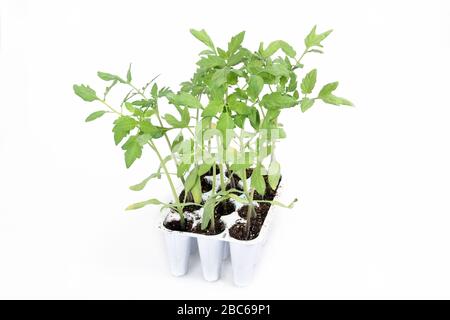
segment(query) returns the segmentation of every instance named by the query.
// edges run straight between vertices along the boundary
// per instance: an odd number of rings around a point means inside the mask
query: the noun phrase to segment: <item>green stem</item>
[[[122,115],[122,113],[118,111],[108,104],[105,100],[100,100],[99,98],[99,101],[105,105],[107,107],[113,112],[119,115]]]
[[[155,144],[154,144],[152,140],[151,139],[148,143],[150,146],[155,152],[160,160],[161,166],[166,176],[169,183],[174,201],[177,207],[178,212],[180,216],[180,221],[182,229],[183,228],[185,224],[185,220],[184,216],[183,211],[181,208],[177,193],[174,185],[169,173],[161,155]]]
[[[172,153],[171,145],[170,141],[166,132],[163,133],[164,137],[169,149],[173,160],[177,168],[178,168],[178,162],[173,152]],[[159,114],[159,110],[157,101],[155,101],[155,113],[158,121],[161,127],[164,127],[160,116]],[[142,92],[136,87],[131,83],[128,83],[137,93],[145,99],[147,99],[143,92]],[[184,185],[185,182],[184,177],[180,177],[180,179]]]
[[[248,239],[250,238],[250,234],[251,218],[253,214],[255,211],[253,203],[254,191],[254,189],[252,189],[250,193],[250,204],[249,202],[246,218],[246,238]]]
[[[214,198],[216,189],[216,165],[214,162],[213,167],[213,172],[212,187],[211,198]],[[215,217],[213,212],[213,216],[211,220],[211,231],[214,232],[215,228]],[[212,209],[215,210],[215,209],[216,208]]]

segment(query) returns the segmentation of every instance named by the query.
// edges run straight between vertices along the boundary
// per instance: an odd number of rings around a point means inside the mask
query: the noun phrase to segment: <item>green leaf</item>
[[[155,100],[158,96],[158,87],[156,83],[154,83],[151,89],[151,95]]]
[[[273,161],[272,161],[269,167],[268,174],[268,178],[269,184],[271,187],[271,188],[275,190],[278,185],[280,178],[281,174],[280,173],[280,164],[275,160]]]
[[[215,52],[215,47],[211,39],[207,33],[204,29],[200,30],[190,29],[191,34],[206,45],[207,46],[213,51]]]
[[[256,75],[252,75],[249,79],[247,91],[248,96],[254,101],[257,99],[264,86],[264,81],[261,77]]]
[[[140,158],[142,154],[142,147],[136,137],[132,136],[127,141],[122,147],[125,151],[125,159],[126,167],[128,168],[134,163],[136,159]]]
[[[275,92],[268,94],[264,95],[264,96],[261,101],[261,105],[268,109],[274,109],[287,108],[295,106],[297,103],[296,99],[289,95],[278,93],[280,92]]]
[[[195,203],[200,204],[202,200],[202,196],[201,181],[200,177],[197,177],[196,181],[193,187],[190,191],[193,197]]]
[[[302,113],[306,111],[313,106],[315,100],[306,97],[302,99],[300,105]]]
[[[214,87],[219,87],[226,83],[229,70],[226,68],[222,68],[224,69],[218,69],[213,75],[211,79],[211,86]]]
[[[283,64],[278,63],[274,63],[274,64],[267,67],[263,69],[263,72],[266,72],[276,77],[284,77],[288,78],[289,76],[289,71],[285,65]]]
[[[212,117],[216,115],[217,113],[222,112],[224,104],[223,105],[223,101],[217,100],[213,100],[209,102],[208,106],[204,109],[202,113],[202,117]]]
[[[203,58],[197,62],[197,66],[198,64],[201,68],[208,69],[218,67],[223,68],[226,64],[225,60],[223,58],[216,56],[210,55],[212,56],[210,56]]]
[[[177,177],[181,178],[182,177],[183,177],[190,167],[192,165],[189,163],[180,163],[177,167]]]
[[[233,111],[240,115],[248,115],[251,113],[251,109],[243,102],[238,100],[232,100],[228,102],[228,107]]]
[[[249,117],[248,116],[251,125],[255,130],[259,130],[260,122],[260,117],[259,112],[255,107],[251,107],[251,111]]]
[[[234,128],[234,124],[233,119],[228,112],[223,112],[219,118],[218,122],[217,123],[216,128],[222,132],[223,136],[224,138],[228,129],[232,129]]]
[[[167,130],[163,128],[158,126],[155,126],[149,121],[144,120],[139,123],[140,128],[143,133],[148,134],[150,135],[152,139],[157,139],[163,136],[164,134]]]
[[[319,93],[318,97],[320,98],[328,96],[335,90],[337,89],[339,83],[337,82],[332,82],[334,83],[329,83],[324,86],[323,87]]]
[[[182,143],[184,139],[182,132],[180,132],[175,138],[171,144],[171,148],[170,146],[171,151],[174,151],[180,143]]]
[[[181,108],[177,108],[181,116],[181,120],[178,120],[173,116],[169,114],[165,114],[165,116],[164,117],[168,124],[175,128],[182,128],[186,127],[189,123],[190,119],[190,114],[188,109],[187,107],[183,109]]]
[[[302,81],[301,86],[301,90],[303,94],[310,94],[313,90],[315,86],[316,82],[317,75],[317,71],[318,70],[314,69],[313,70],[306,74]]]
[[[131,117],[127,116],[121,116],[114,121],[114,125],[113,129],[114,135],[115,145],[119,144],[123,139],[125,137],[129,134],[131,130],[135,128],[137,125],[137,121]]]
[[[204,164],[200,164],[198,168],[198,173],[197,171],[198,176],[201,176],[206,173],[211,169],[212,165],[212,162],[211,164],[207,163],[202,163]]]
[[[315,46],[319,47],[323,47],[321,43],[333,30],[329,30],[325,32],[320,34],[316,34],[316,27],[315,25],[305,39],[305,44],[308,49]]]
[[[201,229],[204,230],[207,228],[210,223],[213,218],[214,220],[214,215],[215,203],[216,203],[214,198],[209,198],[206,202],[203,208],[203,212],[201,225]]]
[[[125,83],[125,81],[121,78],[119,76],[104,72],[99,71],[97,74],[99,78],[105,81],[117,81],[121,83]]]
[[[196,167],[195,166],[189,174],[185,181],[185,191],[186,193],[190,191],[194,186],[197,180],[198,176],[198,168]]]
[[[127,81],[129,84],[132,80],[131,67],[131,63],[130,63],[127,73]]]
[[[163,204],[162,202],[157,199],[150,199],[145,201],[136,203],[131,205],[126,208],[126,210],[134,210],[142,208],[148,205],[159,205]]]
[[[159,172],[157,172],[152,174],[139,183],[129,187],[130,190],[135,191],[140,191],[144,189],[148,182],[152,179],[156,178],[160,179],[161,177],[161,173]]]
[[[338,82],[334,82],[328,84],[323,87],[319,93],[318,98],[322,100],[324,102],[329,104],[338,105],[342,105],[353,106],[352,102],[344,98],[333,95],[334,90],[336,90],[338,86]]]
[[[280,49],[288,56],[292,58],[296,57],[296,51],[286,42],[282,40],[278,40],[271,42],[267,48],[262,52],[262,57],[267,58],[271,56],[277,51]]]
[[[180,105],[189,107],[190,108],[202,108],[202,106],[200,102],[196,97],[189,93],[185,92],[181,92],[179,93],[173,97],[173,101],[176,105]]]
[[[90,102],[97,100],[99,100],[99,99],[96,94],[95,90],[86,85],[73,85],[73,89],[75,94],[85,101]]]
[[[245,31],[243,31],[231,38],[230,42],[228,44],[228,50],[227,52],[229,56],[230,56],[236,52],[238,50],[242,43],[245,35]]]
[[[254,170],[253,170],[251,178],[251,187],[255,189],[260,195],[264,195],[265,193],[266,186],[265,181],[261,172],[261,164],[258,163]]]
[[[106,111],[96,111],[92,113],[85,119],[85,122],[89,122],[99,118],[104,115],[104,114],[108,112]]]

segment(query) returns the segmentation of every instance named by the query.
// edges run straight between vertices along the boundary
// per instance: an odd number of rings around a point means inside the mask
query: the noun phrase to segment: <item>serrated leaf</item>
[[[180,143],[182,143],[184,138],[182,133],[180,132],[175,138],[171,144],[171,151],[174,151]]]
[[[211,39],[207,33],[204,29],[200,30],[190,29],[191,34],[200,41],[206,45],[213,51],[215,51],[215,47]]]
[[[278,185],[280,178],[281,174],[280,173],[280,164],[275,160],[273,161],[272,161],[269,167],[268,174],[268,178],[269,184],[271,187],[271,188],[275,190]]]
[[[328,104],[339,105],[353,106],[353,103],[350,101],[344,98],[335,96],[330,94],[331,95],[326,96],[321,98],[322,101]]]
[[[152,174],[143,180],[139,183],[129,187],[130,190],[135,191],[139,191],[143,190],[149,181],[155,178],[161,179],[161,174],[162,173],[158,172]]]
[[[181,92],[174,96],[173,97],[173,102],[177,105],[188,106],[186,107],[193,108],[202,108],[202,104],[200,102],[196,97],[189,93],[185,92]]]
[[[104,115],[108,111],[104,111],[100,110],[102,111],[96,111],[90,114],[85,120],[85,122],[89,122],[99,118]]]
[[[137,121],[131,117],[127,116],[121,116],[114,121],[114,126],[112,131],[114,132],[114,137],[115,143],[116,145],[120,143],[123,139],[125,137],[129,134],[131,130],[135,128],[137,125]]]
[[[211,82],[211,86],[216,88],[221,86],[227,82],[228,71],[230,71],[226,68],[222,68],[224,69],[219,69],[212,75]]]
[[[335,90],[337,89],[339,83],[337,82],[332,82],[334,83],[329,83],[324,86],[323,87],[319,93],[318,97],[321,98],[328,96]]]
[[[304,41],[307,48],[310,48],[315,46],[320,47],[322,47],[321,41],[322,41],[334,30],[329,30],[325,32],[320,34],[316,34],[316,27],[315,25],[305,39],[305,41]]]
[[[240,115],[249,115],[251,111],[251,110],[244,102],[237,100],[232,100],[228,102],[228,107],[233,111]]]
[[[224,104],[223,105],[223,101],[219,100],[212,100],[212,102],[211,100],[205,109],[204,109],[202,113],[202,117],[212,117],[217,115],[217,113],[222,112]]]
[[[292,58],[296,57],[296,51],[286,42],[282,40],[278,40],[271,42],[266,49],[262,52],[262,57],[267,58],[271,56],[277,51],[280,49],[288,56]]]
[[[97,100],[99,100],[99,99],[96,94],[95,90],[86,85],[73,85],[73,89],[75,94],[85,101],[90,102]]]
[[[159,205],[163,204],[162,202],[157,199],[150,199],[145,201],[136,203],[131,205],[126,208],[126,210],[134,210],[142,208],[148,205]]]
[[[177,108],[178,112],[180,113],[181,119],[182,120],[177,120],[173,115],[169,114],[165,114],[164,118],[168,124],[175,128],[182,128],[186,127],[189,123],[190,119],[190,116],[189,111],[187,107],[183,108]]]
[[[292,97],[292,96],[284,94],[282,94],[278,92],[274,92],[269,94],[264,95],[264,96],[261,101],[261,105],[268,109],[276,109],[287,108],[295,106],[297,104],[297,100]]]
[[[257,99],[264,86],[264,81],[261,77],[256,75],[252,75],[249,79],[247,91],[248,96],[254,101]]]
[[[238,50],[242,43],[245,35],[245,31],[243,31],[231,38],[230,42],[228,44],[228,49],[227,54],[230,56],[236,52]]]
[[[153,138],[151,139],[157,139],[163,136],[167,129],[157,126],[155,126],[149,121],[144,120],[140,122],[139,125],[140,128],[143,133],[148,134]]]
[[[131,136],[127,141],[122,147],[125,151],[125,159],[126,167],[128,168],[134,163],[136,159],[140,158],[142,154],[142,146],[137,139],[137,137],[136,137]]]
[[[274,63],[274,64],[267,67],[263,69],[263,72],[266,72],[276,77],[289,77],[289,71],[285,65],[283,64],[278,63]]]
[[[301,90],[303,94],[310,94],[313,90],[315,86],[317,77],[317,71],[315,68],[305,75],[305,76],[302,81],[301,86]]]
[[[117,81],[121,83],[125,83],[125,81],[120,77],[119,76],[104,72],[99,71],[97,74],[99,78],[105,81]]]
[[[314,99],[311,99],[306,97],[302,99],[300,105],[302,113],[303,112],[307,111],[308,109],[312,107],[314,103]]]
[[[204,58],[203,58],[197,62],[197,65],[201,67],[201,68],[208,69],[218,67],[223,68],[226,64],[225,60],[223,58],[213,55],[212,55]]]

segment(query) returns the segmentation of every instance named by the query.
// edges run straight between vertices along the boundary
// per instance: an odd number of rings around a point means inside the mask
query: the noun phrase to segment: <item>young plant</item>
[[[145,178],[142,182],[130,187],[131,190],[138,191],[143,190],[149,181],[156,178],[160,179],[162,175],[166,177],[173,198],[171,203],[166,203],[158,199],[153,198],[127,206],[128,210],[138,209],[148,205],[159,205],[173,209],[179,213],[181,228],[185,227],[185,218],[182,208],[190,204],[180,202],[175,188],[176,180],[179,179],[181,183],[185,183],[184,172],[175,175],[169,171],[169,165],[172,161],[176,168],[180,167],[179,159],[181,154],[176,152],[178,146],[184,143],[182,133],[183,129],[189,129],[191,118],[188,108],[199,103],[190,94],[176,95],[169,89],[165,87],[159,89],[154,78],[140,89],[132,81],[131,64],[124,78],[116,75],[104,72],[97,72],[98,77],[107,83],[103,96],[99,97],[94,89],[87,85],[73,85],[74,93],[86,102],[99,102],[104,108],[93,112],[86,119],[86,123],[95,120],[106,114],[114,116],[113,131],[115,144],[120,145],[124,152],[125,162],[127,169],[141,156],[144,148],[150,149],[158,159],[159,169]],[[127,87],[127,92],[119,105],[114,107],[107,100],[108,95],[113,87],[119,86]],[[160,102],[165,99],[174,106],[175,111],[179,114],[180,120],[170,113],[161,116]],[[169,154],[164,156],[159,145],[161,140],[165,143]],[[170,139],[169,133],[174,131],[179,133],[174,139]]]
[[[339,82],[329,83],[323,86],[316,96],[311,96],[316,87],[317,69],[305,71],[303,60],[306,55],[312,53],[322,53],[322,43],[332,31],[318,33],[314,26],[304,40],[305,48],[299,55],[290,44],[282,40],[273,41],[266,47],[262,42],[257,51],[252,51],[242,46],[245,35],[244,31],[231,38],[226,49],[216,47],[205,30],[191,30],[192,34],[208,47],[200,53],[198,68],[190,81],[182,83],[181,91],[191,94],[206,101],[200,120],[197,115],[197,126],[201,125],[202,136],[214,128],[219,137],[215,154],[211,155],[211,139],[200,139],[200,149],[209,151],[208,156],[216,156],[220,171],[220,198],[213,194],[212,199],[208,199],[203,217],[202,228],[214,223],[213,208],[218,202],[228,198],[244,203],[248,206],[247,219],[247,238],[250,238],[250,220],[255,214],[255,203],[268,203],[287,207],[291,207],[296,200],[287,206],[271,199],[265,199],[266,187],[276,189],[281,176],[281,167],[275,157],[275,147],[277,140],[287,137],[279,120],[279,116],[284,110],[298,107],[302,112],[306,112],[319,100],[329,104],[351,106],[350,100],[333,95]],[[231,185],[233,192],[226,192],[224,177],[225,167],[229,176],[237,175],[243,183],[241,192]],[[249,184],[247,173],[249,168],[253,168]],[[268,174],[268,187],[263,177]]]

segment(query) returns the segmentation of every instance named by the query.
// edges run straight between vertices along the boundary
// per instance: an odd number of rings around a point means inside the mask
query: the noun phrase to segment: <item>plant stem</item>
[[[104,100],[98,100],[102,103],[107,107],[113,112],[119,115],[121,115],[123,114],[112,107]]]
[[[180,216],[180,223],[182,228],[184,228],[185,224],[185,220],[182,208],[181,208],[177,193],[174,185],[166,166],[160,153],[156,146],[151,139],[148,143],[150,146],[155,152],[160,160],[161,166],[166,176],[169,183],[174,201],[177,207],[177,210]]]
[[[170,151],[173,160],[177,168],[178,168],[178,162],[172,150],[170,141],[166,132],[163,133],[164,137]],[[164,127],[161,119],[159,114],[159,110],[157,101],[155,99],[155,113],[158,121],[161,127]],[[145,99],[147,99],[143,92],[131,83],[127,84],[132,87],[137,93]],[[185,183],[184,178],[185,177],[180,177],[180,181],[181,180],[183,184]]]
[[[254,210],[255,211],[253,203],[254,191],[254,189],[252,189],[250,193],[250,201],[248,207],[246,218],[246,238],[248,239],[250,238],[250,234],[251,228],[250,229],[251,223],[251,219],[253,215]]]
[[[211,198],[214,198],[216,189],[216,165],[214,162],[213,167],[213,172],[212,187]],[[214,206],[213,212],[213,216],[211,220],[211,231],[214,232],[215,228],[215,216],[214,214],[215,208]]]

